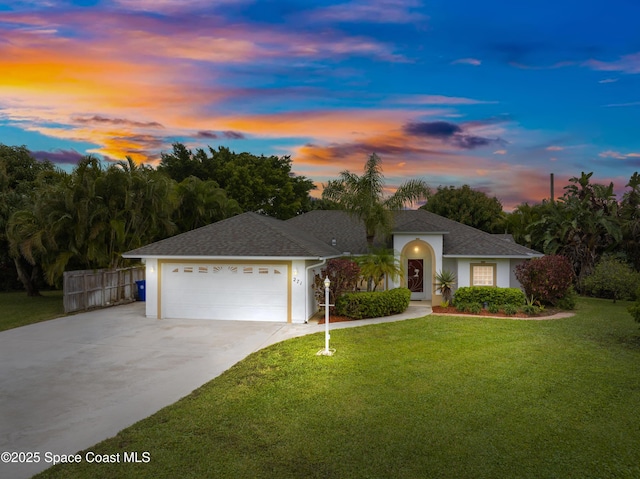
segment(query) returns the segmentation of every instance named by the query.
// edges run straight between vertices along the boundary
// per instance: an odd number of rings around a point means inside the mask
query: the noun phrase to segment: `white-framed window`
[[[471,265],[471,286],[496,286],[496,264],[484,263],[476,263]]]

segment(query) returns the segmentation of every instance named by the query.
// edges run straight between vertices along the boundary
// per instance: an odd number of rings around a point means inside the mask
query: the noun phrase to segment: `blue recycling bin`
[[[140,280],[135,282],[137,286],[138,298],[139,301],[146,301],[146,280]]]

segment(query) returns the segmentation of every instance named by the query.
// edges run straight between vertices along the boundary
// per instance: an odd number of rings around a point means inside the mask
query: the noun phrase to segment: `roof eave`
[[[399,231],[395,230],[391,232],[394,235],[401,235],[399,234],[406,235],[442,235],[449,234],[449,231]]]
[[[159,255],[155,254],[133,255],[123,254],[122,257],[128,259],[147,259],[170,260],[223,261],[237,260],[248,261],[278,261],[301,260],[315,260],[330,259],[343,256],[345,254],[340,254],[321,256],[316,255],[304,256],[224,256],[186,255]]]

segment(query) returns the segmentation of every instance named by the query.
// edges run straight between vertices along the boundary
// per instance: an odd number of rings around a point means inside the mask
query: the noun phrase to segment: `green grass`
[[[149,464],[88,464],[56,466],[37,477],[56,478],[205,478],[492,478],[639,478],[640,474],[640,330],[625,310],[627,304],[582,298],[576,317],[552,321],[435,317],[332,331],[331,344],[338,352],[332,357],[314,355],[324,344],[322,334],[290,340],[259,351],[182,400],[89,449],[97,453],[150,452]]]
[[[24,291],[20,292],[0,293],[0,331],[52,319],[64,315],[63,298],[63,291],[48,291],[42,292],[40,297],[28,297]]]

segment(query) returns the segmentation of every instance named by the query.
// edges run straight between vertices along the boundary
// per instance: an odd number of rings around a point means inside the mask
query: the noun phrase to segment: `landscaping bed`
[[[455,306],[449,306],[445,307],[441,306],[432,306],[432,310],[434,314],[451,315],[463,315],[483,317],[510,318],[529,318],[544,317],[553,315],[561,311],[554,309],[546,309],[539,314],[531,315],[525,313],[521,311],[511,315],[507,315],[502,311],[495,313],[491,313],[486,309],[482,309],[480,312],[476,313],[458,310]]]

